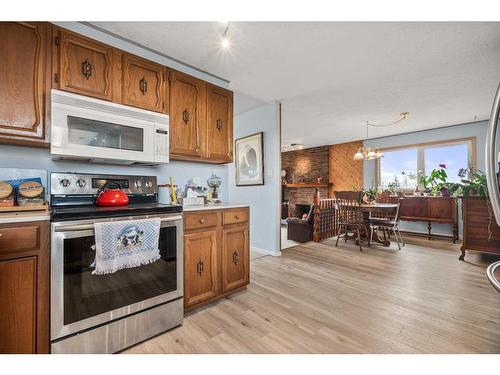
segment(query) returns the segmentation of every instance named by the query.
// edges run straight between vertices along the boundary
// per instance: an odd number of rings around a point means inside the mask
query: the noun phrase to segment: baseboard
[[[268,250],[255,247],[252,246],[251,248],[251,252],[252,251],[260,253],[267,255],[276,256],[281,256],[281,251],[278,253],[273,252]]]

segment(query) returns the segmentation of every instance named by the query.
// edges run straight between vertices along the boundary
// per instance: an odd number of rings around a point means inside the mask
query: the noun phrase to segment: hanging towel
[[[95,269],[91,274],[98,275],[113,273],[121,269],[136,267],[154,262],[160,258],[159,245],[159,237],[161,221],[158,217],[151,219],[122,221],[99,223],[94,223],[95,237],[96,242],[95,247],[96,254],[94,263]]]

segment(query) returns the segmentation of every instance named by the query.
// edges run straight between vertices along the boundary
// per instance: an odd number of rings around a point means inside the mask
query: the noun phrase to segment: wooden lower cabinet
[[[216,230],[209,230],[188,234],[184,236],[184,266],[184,293],[186,306],[196,305],[197,304],[213,298],[218,295],[220,288],[218,262],[219,262],[218,249],[218,234]]]
[[[249,282],[249,215],[248,208],[238,208],[236,209],[214,210],[203,210],[184,213],[184,220],[185,233],[184,238],[184,303],[185,309],[192,309],[213,301],[245,287]],[[239,217],[238,221],[228,221],[227,217]],[[226,221],[222,221],[225,216]]]
[[[225,292],[247,285],[249,281],[249,260],[248,237],[248,225],[242,225],[238,226],[222,229],[222,291]]]
[[[49,352],[49,263],[50,257],[49,222],[30,222],[28,223],[6,224],[0,225],[0,353],[19,353],[28,354]]]

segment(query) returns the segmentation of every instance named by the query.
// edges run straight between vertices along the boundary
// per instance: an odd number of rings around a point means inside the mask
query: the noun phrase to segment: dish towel
[[[154,262],[160,258],[159,245],[159,237],[161,221],[158,217],[151,219],[122,221],[99,223],[94,223],[95,237],[96,242],[94,250],[96,251],[95,260],[91,266],[95,266],[92,275],[99,275],[113,273],[121,269],[136,267]]]

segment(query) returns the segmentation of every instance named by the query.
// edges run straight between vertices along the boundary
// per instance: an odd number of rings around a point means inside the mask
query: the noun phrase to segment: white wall
[[[260,132],[264,132],[264,186],[236,186],[235,175],[235,163],[229,165],[229,201],[249,203],[251,207],[250,239],[252,248],[273,255],[280,255],[280,167],[280,138],[279,103],[272,102],[234,117],[234,138],[236,139]]]

